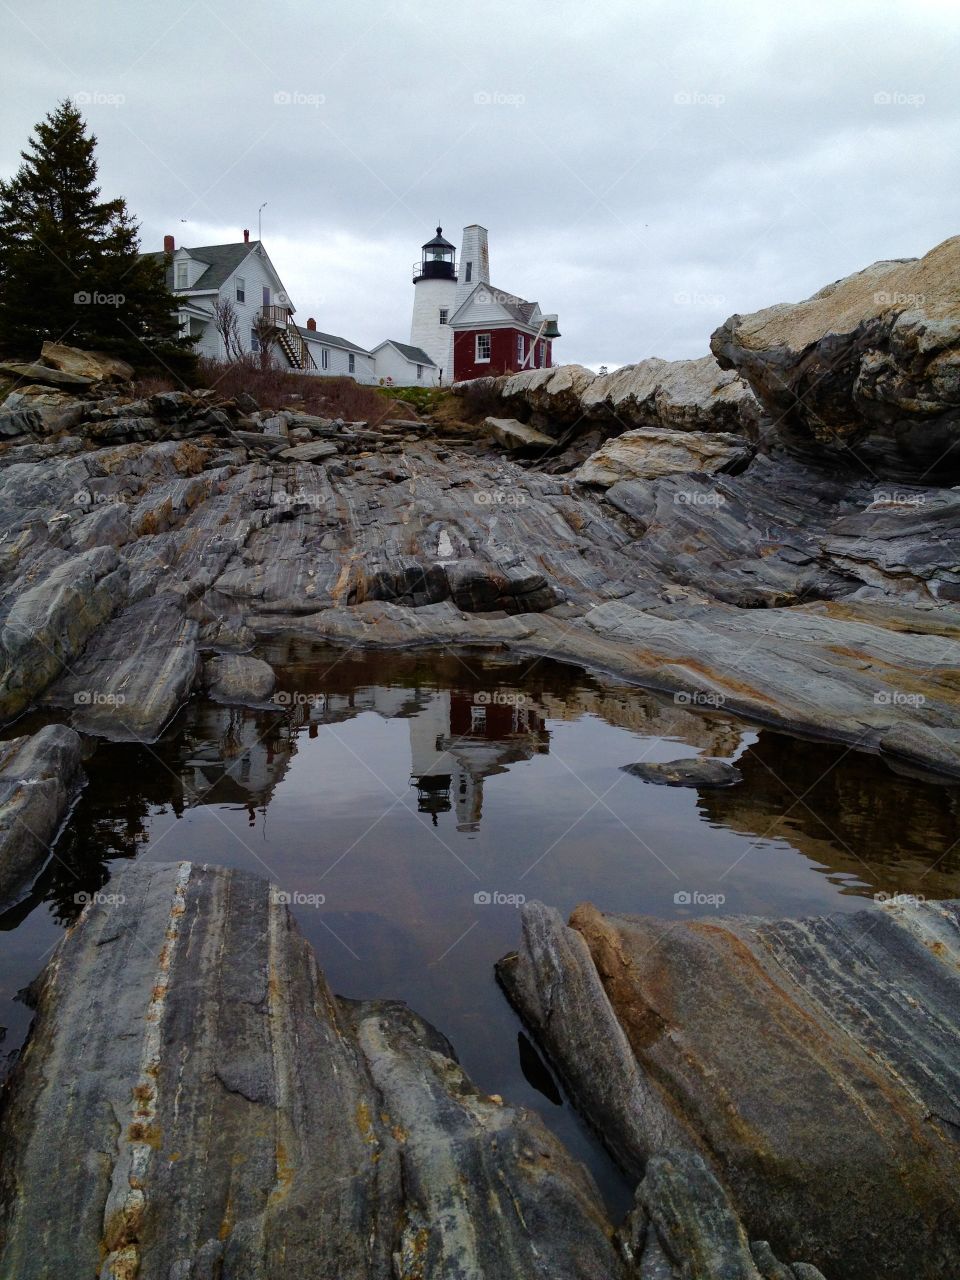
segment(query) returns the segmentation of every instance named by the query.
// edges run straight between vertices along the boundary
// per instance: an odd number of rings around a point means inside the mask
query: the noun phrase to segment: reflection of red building
[[[417,787],[420,811],[436,815],[455,807],[459,830],[475,829],[481,818],[484,778],[505,771],[508,765],[548,750],[549,734],[539,710],[520,694],[453,691],[436,695],[427,709],[411,719],[412,780]]]
[[[524,696],[510,693],[497,694],[452,692],[450,696],[450,737],[476,737],[494,741],[506,740],[518,734],[537,734],[544,743],[550,737],[543,726],[543,719],[533,706],[525,701],[519,705],[517,700]]]

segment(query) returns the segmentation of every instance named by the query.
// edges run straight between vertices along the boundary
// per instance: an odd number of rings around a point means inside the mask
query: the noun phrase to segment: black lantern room
[[[422,260],[414,265],[413,274],[414,282],[423,279],[456,279],[455,246],[442,236],[442,227],[438,226],[434,237],[422,246]]]

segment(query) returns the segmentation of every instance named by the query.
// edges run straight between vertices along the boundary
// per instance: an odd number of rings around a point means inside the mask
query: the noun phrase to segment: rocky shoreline
[[[135,396],[126,366],[47,344],[39,361],[5,367],[18,380],[0,409],[0,714],[9,734],[0,763],[0,897],[9,904],[31,886],[82,783],[82,737],[152,743],[193,693],[252,706],[270,702],[274,672],[251,652],[260,640],[283,635],[369,648],[472,647],[560,659],[672,694],[679,703],[882,754],[906,768],[956,779],[960,761],[960,238],[913,262],[880,263],[801,302],[729,319],[700,361],[644,361],[601,378],[574,365],[461,386],[433,416],[403,410],[373,427],[187,390]],[[281,1256],[301,1274],[325,1274],[321,1246],[342,1275],[756,1276],[800,1279],[938,1276],[960,1269],[960,1245],[944,1225],[956,1211],[956,906],[883,914],[882,925],[745,921],[678,931],[580,908],[568,928],[548,908],[528,907],[522,948],[499,976],[580,1107],[640,1187],[632,1220],[614,1230],[583,1172],[531,1116],[475,1093],[440,1036],[403,1008],[337,1001],[262,882],[214,868],[130,867],[110,883],[131,904],[127,915],[89,907],[43,975],[35,1031],[4,1098],[0,1185],[4,1273],[28,1276],[70,1266],[103,1275],[274,1275]],[[220,1139],[185,1129],[179,1155],[208,1170],[217,1194],[201,1205],[156,1154],[189,1117],[156,1113],[177,1096],[177,1035],[232,1077],[180,1083]],[[259,1155],[237,1173],[227,1156],[254,1123]],[[131,1028],[119,1042],[91,1013],[105,1000]],[[68,1049],[82,1038],[94,1070],[71,1082]],[[245,938],[250,949],[234,972],[210,957]],[[710,1019],[695,1000],[705,967],[716,977]],[[17,719],[33,709],[58,722],[17,737]],[[184,912],[189,970],[172,959]],[[79,1184],[70,1172],[93,1153],[96,1176]],[[289,1033],[309,1024],[316,1060]],[[77,1088],[76,1108],[59,1118],[63,1090]],[[139,958],[132,921],[153,939]],[[730,1072],[749,1025],[751,1049]],[[73,1213],[53,1212],[68,1187]],[[333,1163],[318,1164],[310,1133]]]

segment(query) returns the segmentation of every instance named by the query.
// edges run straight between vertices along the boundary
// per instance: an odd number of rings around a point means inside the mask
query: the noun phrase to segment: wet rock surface
[[[63,725],[49,725],[32,735],[9,739],[0,744],[0,907],[8,906],[21,892],[25,891],[47,860],[49,847],[84,782],[81,760],[81,740],[75,732]]]
[[[580,1107],[624,1167],[640,1175],[659,1153],[680,1151],[699,1156],[728,1193],[752,1240],[768,1241],[779,1258],[801,1259],[831,1277],[865,1280],[878,1276],[938,1279],[960,1267],[960,1237],[942,1224],[957,1220],[960,1158],[956,1039],[960,1017],[960,907],[955,903],[904,904],[823,919],[770,921],[724,918],[681,922],[602,914],[587,904],[576,909],[568,926],[549,908],[529,903],[523,910],[523,946],[498,966],[501,981]]]
[[[37,985],[38,1016],[27,1048],[10,1081],[0,1129],[0,1272],[23,1280],[52,1274],[216,1277],[402,1277],[464,1275],[607,1278],[628,1276],[594,1186],[535,1116],[480,1093],[462,1073],[445,1039],[401,1004],[336,1000],[285,908],[259,876],[182,863],[132,867],[119,873],[63,941]]]

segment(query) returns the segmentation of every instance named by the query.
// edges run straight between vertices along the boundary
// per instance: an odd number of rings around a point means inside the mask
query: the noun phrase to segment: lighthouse
[[[443,237],[442,227],[438,226],[434,237],[423,244],[420,260],[413,265],[413,279],[415,295],[410,334],[410,344],[426,352],[442,372],[443,381],[448,384],[452,379],[452,331],[447,324],[457,303],[457,265],[455,259],[455,246]]]

